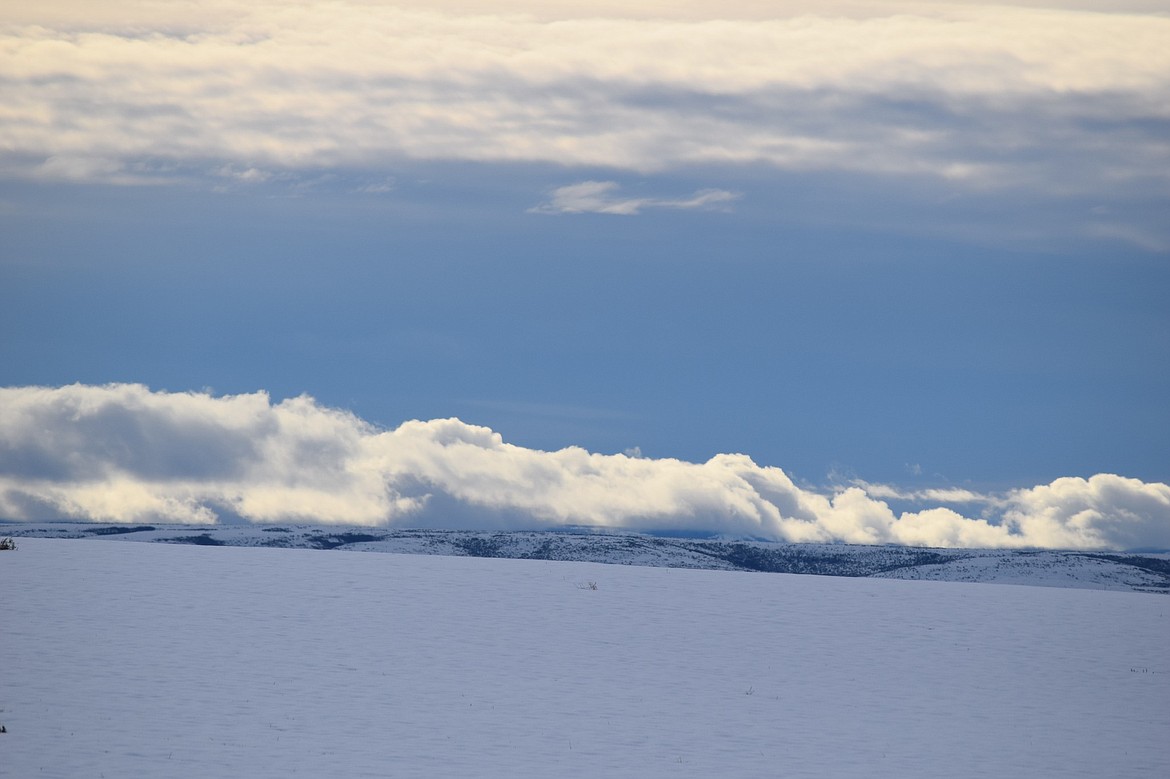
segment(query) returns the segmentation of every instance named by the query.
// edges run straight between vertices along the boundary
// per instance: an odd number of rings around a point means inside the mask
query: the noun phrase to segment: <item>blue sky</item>
[[[380,427],[451,417],[495,430],[510,445],[549,452],[567,447],[701,463],[720,453],[742,453],[816,491],[869,483],[896,492],[955,487],[993,494],[1107,473],[1162,487],[1170,478],[1170,229],[1170,17],[1155,3],[728,4],[715,20],[701,5],[505,4],[473,15],[457,3],[221,3],[199,5],[54,3],[0,13],[5,98],[0,129],[0,387],[141,384],[156,392],[268,393],[274,403],[303,394]]]

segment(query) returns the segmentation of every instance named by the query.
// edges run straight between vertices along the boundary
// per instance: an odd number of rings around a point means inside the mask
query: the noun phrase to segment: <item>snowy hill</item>
[[[0,775],[15,777],[386,777],[836,777],[1081,777],[1170,775],[1170,686],[1168,601],[1153,594],[603,565],[591,563],[24,538],[15,551],[1,551],[0,700]],[[451,536],[443,543],[474,545],[475,536]],[[410,542],[426,548],[436,538],[419,533]],[[293,542],[304,530],[269,534]]]
[[[349,550],[399,553],[592,562],[641,566],[992,583],[1170,593],[1170,555],[1050,551],[992,550],[778,543],[719,539],[682,539],[623,533],[535,531],[531,532],[494,532],[374,529],[363,527],[223,525],[157,526],[97,525],[86,523],[0,525],[0,535],[53,538],[93,538],[207,545]]]

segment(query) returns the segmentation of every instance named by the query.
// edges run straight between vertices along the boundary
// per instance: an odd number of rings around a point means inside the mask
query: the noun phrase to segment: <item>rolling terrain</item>
[[[781,543],[727,539],[672,538],[640,534],[575,531],[490,532],[299,525],[264,526],[244,525],[95,525],[88,523],[18,524],[0,525],[0,535],[23,537],[125,540],[204,545],[362,551],[498,558],[573,561],[643,566],[860,577],[996,583],[1147,592],[1170,593],[1170,555],[1163,553],[1126,554],[1109,552],[964,549]]]

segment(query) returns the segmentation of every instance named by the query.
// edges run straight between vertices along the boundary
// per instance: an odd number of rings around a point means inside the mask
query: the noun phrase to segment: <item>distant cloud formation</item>
[[[735,193],[717,189],[696,190],[690,197],[679,199],[649,198],[624,198],[617,195],[620,184],[610,181],[585,181],[575,184],[556,188],[547,203],[530,209],[534,213],[562,214],[589,213],[620,215],[635,215],[647,208],[688,209],[726,209],[729,203],[739,197]]]
[[[308,522],[443,528],[551,528],[580,525],[641,531],[702,531],[798,542],[886,543],[954,547],[1012,547],[1122,549],[1170,547],[1170,486],[1107,474],[1069,478],[992,497],[956,490],[911,495],[915,500],[983,504],[986,511],[972,518],[940,505],[897,515],[881,497],[894,497],[895,489],[855,484],[824,494],[796,484],[779,468],[758,465],[745,455],[720,453],[704,463],[644,458],[638,453],[603,455],[574,447],[548,452],[507,444],[497,432],[453,419],[407,422],[392,430],[381,430],[348,413],[299,397],[273,403],[265,393],[218,397],[203,393],[159,393],[141,385],[0,388],[0,517],[18,520],[75,519],[106,522]]]
[[[4,73],[0,172],[32,178],[143,183],[218,171],[227,163],[261,181],[277,169],[383,165],[402,159],[546,163],[648,172],[694,165],[739,164],[941,178],[975,190],[1009,186],[1069,194],[1128,186],[1165,193],[1170,166],[1164,131],[1170,114],[1170,19],[1149,3],[1130,3],[1126,14],[1104,0],[1017,4],[869,2],[539,3],[534,0],[493,3],[490,12],[460,2],[285,2],[119,3],[107,8],[68,0],[47,0],[0,12],[0,72]],[[1100,231],[1124,229],[1105,222]]]

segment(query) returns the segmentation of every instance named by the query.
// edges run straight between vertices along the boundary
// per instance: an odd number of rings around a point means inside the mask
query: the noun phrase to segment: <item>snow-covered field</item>
[[[874,777],[1170,777],[1170,598],[1145,593],[618,566],[592,563],[22,538],[18,550],[0,552],[0,724],[0,774],[6,777],[487,777]]]

